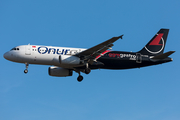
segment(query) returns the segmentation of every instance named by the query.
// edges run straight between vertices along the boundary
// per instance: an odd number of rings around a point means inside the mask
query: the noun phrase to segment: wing
[[[116,37],[114,37],[104,42],[97,45],[86,50],[75,55],[76,56],[80,57],[82,59],[80,60],[94,61],[96,58],[97,57],[103,53],[103,52],[112,47],[114,42],[118,40],[120,38],[121,38],[121,40],[123,35]]]

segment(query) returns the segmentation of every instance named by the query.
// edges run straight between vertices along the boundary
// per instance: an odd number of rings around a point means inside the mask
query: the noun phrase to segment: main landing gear
[[[26,67],[26,69],[24,71],[25,74],[28,73],[28,68],[29,64],[27,63],[25,63]]]
[[[83,76],[79,74],[78,78],[77,79],[78,82],[81,82],[83,80]]]
[[[78,82],[81,82],[83,80],[83,76],[81,75],[80,74],[80,70],[79,70],[77,71],[76,71],[79,75],[77,79]],[[88,68],[88,64],[87,62],[86,67],[83,72],[86,74],[88,74],[92,71],[90,70],[92,69]]]
[[[83,80],[83,76],[80,74],[80,70],[74,70],[80,75],[77,77],[77,81],[80,82]]]
[[[91,70],[90,68],[86,68],[85,71],[86,74],[88,74],[92,71]]]
[[[85,73],[88,74],[91,72],[91,68],[90,70],[88,63],[86,63]]]

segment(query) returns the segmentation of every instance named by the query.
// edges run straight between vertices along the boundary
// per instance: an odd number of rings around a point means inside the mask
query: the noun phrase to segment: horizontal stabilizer
[[[150,59],[165,59],[166,58],[175,52],[176,51],[171,51],[164,53],[153,57]]]

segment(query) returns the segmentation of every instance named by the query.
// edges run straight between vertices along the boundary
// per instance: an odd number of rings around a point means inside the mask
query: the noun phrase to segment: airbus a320
[[[111,51],[114,42],[121,38],[122,40],[123,35],[116,37],[114,37],[108,40],[88,49],[61,47],[46,46],[38,45],[21,45],[13,48],[9,51],[4,54],[4,58],[10,61],[21,63],[25,63],[26,68],[23,73],[27,73],[29,64],[51,65],[48,70],[49,75],[52,76],[61,77],[72,76],[74,71],[78,73],[79,75],[77,79],[80,83],[83,79],[82,73],[88,74],[94,69],[115,69],[113,70],[126,69],[137,68],[154,65],[160,64],[173,61],[171,57],[167,57],[176,51],[170,51],[163,54],[169,30],[170,29],[160,29],[148,43],[140,51],[136,52]]]

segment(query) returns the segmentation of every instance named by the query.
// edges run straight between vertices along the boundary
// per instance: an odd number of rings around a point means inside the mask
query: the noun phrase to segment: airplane
[[[114,42],[121,38],[122,40],[123,35],[117,37],[113,37],[110,39],[95,46],[88,49],[77,48],[61,47],[48,46],[38,45],[21,45],[13,48],[9,51],[4,54],[4,58],[10,61],[21,63],[25,63],[26,68],[23,73],[27,73],[29,64],[51,65],[48,70],[49,75],[52,76],[61,77],[72,76],[74,71],[80,75],[76,78],[80,83],[83,79],[81,73],[90,74],[91,70],[98,69],[111,69],[116,70],[125,69],[138,68],[147,66],[156,65],[172,61],[172,58],[168,57],[176,51],[170,51],[163,54],[169,30],[170,29],[160,29],[148,43],[140,51],[136,52],[113,51],[112,52],[112,47]]]

